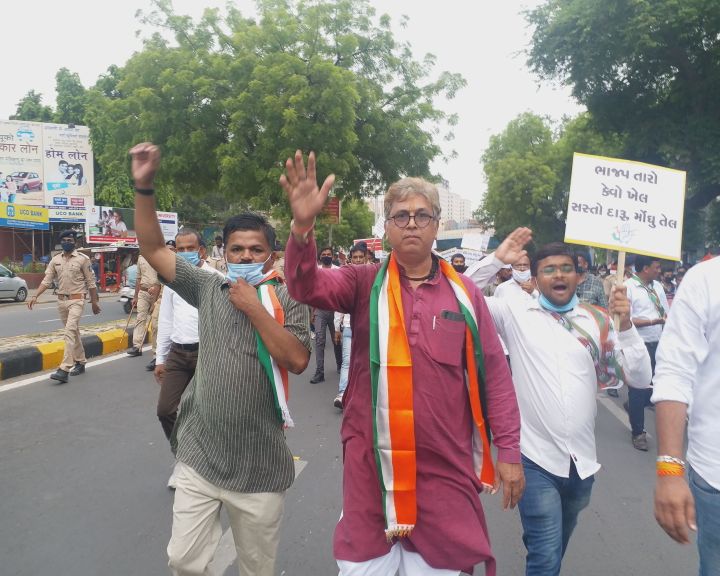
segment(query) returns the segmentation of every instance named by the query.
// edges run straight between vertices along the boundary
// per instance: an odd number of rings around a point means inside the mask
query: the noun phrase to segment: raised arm
[[[160,164],[160,149],[154,144],[145,142],[134,146],[129,152],[132,157],[132,175],[136,192],[135,197],[135,227],[141,253],[164,280],[171,283],[175,278],[176,270],[176,259],[172,251],[166,246],[162,232],[156,213],[156,204],[154,196],[154,179]]]

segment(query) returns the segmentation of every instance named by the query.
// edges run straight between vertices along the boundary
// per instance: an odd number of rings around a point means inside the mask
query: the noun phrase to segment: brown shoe
[[[645,432],[640,434],[632,437],[632,442],[635,449],[642,451],[648,451],[649,448],[648,445],[647,437]]]

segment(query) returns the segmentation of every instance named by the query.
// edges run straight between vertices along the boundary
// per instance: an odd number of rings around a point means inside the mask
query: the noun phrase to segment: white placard
[[[489,236],[484,234],[476,233],[467,233],[463,235],[461,242],[461,247],[471,249],[477,250],[483,252],[487,249],[489,241]]]
[[[681,260],[681,254],[686,172],[633,161],[574,153],[574,157],[566,223],[565,242],[635,253],[672,260]]]

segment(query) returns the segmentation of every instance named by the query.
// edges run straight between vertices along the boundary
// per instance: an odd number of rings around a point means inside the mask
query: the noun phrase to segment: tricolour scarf
[[[287,403],[289,391],[288,384],[288,371],[279,366],[268,350],[261,338],[259,333],[255,330],[259,359],[270,381],[276,408],[279,417],[283,423],[284,428],[294,427]],[[276,294],[275,286],[283,281],[277,271],[272,271],[255,286],[259,298],[265,309],[280,325],[284,325],[284,311]]]
[[[413,408],[413,376],[412,357],[405,328],[399,269],[395,256],[391,255],[379,270],[372,288],[370,303],[370,353],[373,414],[374,451],[382,494],[387,539],[408,536],[416,524],[417,516],[416,487],[416,461]],[[466,323],[465,344],[466,383],[474,425],[473,430],[473,458],[475,471],[483,486],[490,488],[494,482],[494,469],[487,431],[483,416],[479,382],[485,379],[484,360],[474,308],[468,291],[456,271],[444,260],[440,259],[440,270],[450,283]]]
[[[654,288],[654,282],[651,282],[648,286],[637,274],[633,274],[632,278],[638,282],[641,288],[643,288],[647,293],[656,310],[661,318],[665,318],[666,316],[665,310],[663,306],[657,293]]]

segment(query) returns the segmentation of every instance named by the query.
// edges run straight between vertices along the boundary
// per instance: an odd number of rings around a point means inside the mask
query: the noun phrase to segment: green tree
[[[518,226],[528,226],[532,229],[537,244],[563,240],[573,157],[574,152],[612,156],[622,149],[623,141],[620,136],[603,134],[597,130],[591,117],[587,113],[565,121],[555,131],[549,121],[531,113],[525,113],[510,122],[501,134],[493,136],[482,160],[487,180],[487,191],[476,215],[486,224],[494,226],[498,237],[503,237]]]
[[[124,66],[110,69],[88,93],[86,115],[100,169],[97,175],[97,198],[114,203],[128,203],[131,199],[127,178],[127,149],[138,140],[151,140],[161,145],[165,159],[157,183],[162,207],[178,206],[183,198],[220,194],[231,202],[265,210],[285,200],[277,183],[285,159],[298,148],[317,151],[320,177],[334,171],[347,198],[381,190],[404,174],[428,175],[430,162],[443,153],[434,138],[445,130],[449,136],[456,118],[435,107],[437,97],[452,98],[465,81],[458,75],[445,72],[434,74],[434,57],[414,60],[409,46],[395,41],[388,16],[376,17],[367,0],[320,0],[312,3],[280,0],[258,0],[258,20],[246,18],[232,5],[224,12],[207,10],[199,22],[174,14],[167,0],[154,0],[155,12],[140,15],[143,21],[175,35],[172,43],[156,32]]]
[[[16,113],[8,118],[11,120],[35,121],[40,122],[51,122],[53,113],[51,106],[42,105],[42,95],[31,90],[17,103]]]
[[[688,193],[686,205],[688,209],[702,208],[720,194],[720,101],[717,97],[720,80],[720,13],[716,0],[657,0],[652,2],[636,0],[549,0],[526,15],[534,30],[528,65],[543,78],[557,80],[571,87],[575,98],[589,109],[598,127],[605,131],[625,134],[624,157],[688,170]]]
[[[66,68],[61,68],[56,75],[56,108],[53,118],[53,122],[64,124],[69,124],[84,125],[84,121],[86,98],[86,90],[83,86],[77,73],[72,73]]]
[[[315,227],[315,236],[319,245],[331,245],[335,247],[350,248],[355,239],[371,237],[375,216],[363,200],[352,197],[346,197],[341,203],[341,215],[339,223],[330,225],[326,219],[320,217]],[[289,236],[290,222],[291,216],[286,204],[279,204],[273,212],[274,219],[277,223],[277,231],[279,240],[284,243]]]

